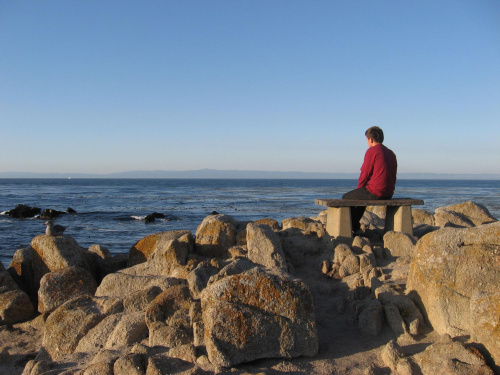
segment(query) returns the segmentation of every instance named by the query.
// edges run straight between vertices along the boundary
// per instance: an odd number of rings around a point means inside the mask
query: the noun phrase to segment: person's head
[[[384,135],[382,129],[376,126],[373,126],[366,130],[365,135],[368,140],[372,140],[376,143],[383,143],[384,139]]]

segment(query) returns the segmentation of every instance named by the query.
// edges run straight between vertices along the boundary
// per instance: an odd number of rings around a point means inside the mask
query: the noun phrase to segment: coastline
[[[372,209],[363,224],[363,233],[349,242],[329,236],[325,231],[326,212],[314,218],[287,218],[281,224],[271,219],[261,223],[240,223],[225,215],[210,215],[203,220],[195,233],[180,231],[156,233],[139,240],[125,256],[111,256],[103,246],[83,249],[69,236],[54,237],[39,235],[32,240],[32,251],[42,254],[50,275],[62,277],[75,267],[58,268],[61,260],[83,262],[78,264],[87,274],[96,272],[84,259],[89,256],[108,271],[97,278],[99,286],[91,298],[85,292],[80,298],[71,293],[55,307],[44,307],[56,302],[61,294],[62,284],[53,284],[51,288],[41,287],[52,278],[41,281],[38,308],[45,312],[34,319],[0,328],[1,356],[0,369],[15,374],[37,367],[52,371],[95,371],[99,366],[113,368],[132,356],[137,359],[144,372],[157,368],[158,373],[168,373],[172,363],[182,369],[210,374],[234,373],[243,374],[271,371],[298,374],[356,374],[387,373],[410,362],[420,367],[424,374],[431,374],[426,366],[429,361],[438,366],[444,365],[442,347],[450,347],[446,355],[461,359],[468,366],[478,366],[486,375],[490,366],[498,370],[491,358],[462,359],[469,343],[463,343],[430,328],[413,306],[418,322],[404,319],[404,326],[393,325],[390,317],[383,317],[384,308],[404,298],[405,307],[411,301],[399,292],[389,298],[386,291],[405,288],[417,258],[411,253],[435,250],[436,244],[426,247],[424,239],[428,236],[441,237],[450,246],[445,234],[452,230],[455,236],[478,230],[476,238],[489,238],[478,233],[500,230],[499,223],[479,206],[465,202],[456,206],[440,208],[435,215],[414,208],[414,237],[395,232],[383,233],[383,211]],[[304,284],[314,302],[314,318],[317,335],[317,350],[283,358],[268,358],[253,349],[242,357],[259,361],[240,360],[238,353],[221,361],[212,351],[207,334],[198,337],[193,325],[194,344],[178,346],[156,331],[157,324],[144,325],[144,318],[162,299],[152,297],[140,303],[149,292],[131,292],[146,287],[145,280],[169,280],[167,286],[155,289],[167,295],[187,284],[195,305],[201,307],[203,314],[189,320],[202,323],[207,328],[212,324],[208,314],[210,284],[204,272],[217,276],[212,282],[216,292],[224,280],[238,280],[239,274],[249,277],[278,277]],[[98,321],[114,318],[114,323],[102,350],[82,343],[99,339],[108,325],[80,326],[77,330],[81,343],[78,350],[64,342],[72,337],[66,333],[64,324],[70,324],[72,315],[84,304],[99,306],[103,298],[108,299],[106,311]],[[6,272],[24,280],[23,287],[28,281],[16,264],[28,253],[24,249]],[[337,272],[355,258],[360,270],[346,274]],[[140,283],[122,284],[130,275],[142,276]],[[228,223],[234,232],[233,242],[226,242]],[[275,263],[276,256],[286,256],[286,264]],[[269,251],[279,253],[271,258],[261,257]],[[125,332],[119,327],[122,317],[127,323]],[[399,352],[397,362],[390,362],[395,350]],[[238,289],[238,298],[252,292]],[[123,310],[125,306],[140,306],[139,310]],[[308,301],[307,294],[292,304]],[[480,287],[494,290],[498,285],[484,285]],[[253,251],[265,251],[259,256],[254,258]],[[263,235],[271,242],[256,240]],[[78,280],[71,276],[69,287]],[[264,342],[276,342],[263,335]],[[482,246],[488,250],[492,246],[486,242]],[[49,333],[62,330],[60,336]],[[346,251],[350,254],[346,257],[339,254]],[[286,267],[281,272],[274,267]],[[235,270],[228,273],[226,266]]]

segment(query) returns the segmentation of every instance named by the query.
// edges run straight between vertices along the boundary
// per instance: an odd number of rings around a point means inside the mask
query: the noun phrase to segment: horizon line
[[[94,178],[123,179],[181,179],[185,178],[192,179],[357,179],[360,173],[346,172],[319,172],[285,171],[243,170],[222,170],[205,168],[205,169],[175,171],[169,170],[137,170],[118,172],[99,173],[73,172],[20,172],[16,171],[4,172],[0,172],[0,179],[17,178],[29,178],[38,179],[42,178],[61,179],[69,179],[73,178],[77,179]],[[478,179],[482,180],[491,179],[493,180],[500,179],[500,174],[492,173],[448,173],[426,172],[402,172],[398,174],[398,179],[450,179],[454,180],[459,179]]]

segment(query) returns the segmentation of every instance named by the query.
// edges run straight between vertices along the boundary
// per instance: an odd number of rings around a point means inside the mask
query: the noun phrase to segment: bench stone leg
[[[386,214],[385,231],[393,231],[407,233],[413,235],[412,215],[411,210],[411,206],[388,206],[387,209]]]
[[[330,236],[337,237],[345,237],[352,238],[351,212],[350,207],[328,207],[327,216],[327,223],[326,228],[327,232]]]

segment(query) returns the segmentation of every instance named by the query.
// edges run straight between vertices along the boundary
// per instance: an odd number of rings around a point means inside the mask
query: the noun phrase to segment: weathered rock
[[[104,317],[95,325],[89,328],[87,332],[83,332],[82,336],[77,345],[74,351],[76,353],[96,353],[101,351],[104,347],[108,339],[122,318],[123,314],[121,313],[114,313],[116,314],[111,314]]]
[[[228,258],[237,258],[246,257],[248,256],[248,252],[245,244],[245,247],[243,246],[237,246],[239,245],[231,247],[228,250]],[[245,232],[245,242],[246,244],[246,230]]]
[[[322,223],[322,224],[326,226],[327,222],[327,220],[328,210],[324,210],[320,212],[317,217],[310,218],[316,221],[318,221]]]
[[[51,370],[51,366],[50,365],[47,361],[43,360],[38,361],[34,360],[30,360],[26,365],[22,374],[23,375],[37,375],[46,373],[50,371]]]
[[[400,346],[399,346],[395,340],[391,340],[384,348],[381,353],[381,357],[385,365],[387,366],[392,370],[396,372],[397,364],[404,356]]]
[[[188,362],[175,358],[171,358],[167,356],[161,355],[154,355],[148,357],[146,374],[149,375],[179,374],[187,375],[190,374],[196,374],[196,367],[192,364]]]
[[[336,246],[334,250],[334,255],[333,262],[336,264],[341,265],[348,256],[354,255],[353,251],[352,250],[348,245],[344,244],[339,244],[341,245]]]
[[[396,305],[391,302],[386,302],[383,306],[386,320],[388,324],[396,336],[400,336],[408,332],[406,328],[405,323]]]
[[[172,348],[168,351],[168,356],[172,358],[177,358],[187,362],[195,363],[196,361],[196,350],[195,346],[191,343],[187,343],[189,344],[178,345]]]
[[[116,360],[113,366],[113,375],[146,375],[146,367],[145,360],[144,356],[140,354],[130,353]]]
[[[500,364],[500,291],[493,293],[486,293],[477,291],[473,294],[470,301],[471,321],[473,322],[471,332],[471,339],[484,345],[495,360],[497,364]]]
[[[110,274],[105,277],[97,289],[95,294],[97,297],[101,296],[116,297],[123,298],[134,292],[143,291],[153,286],[157,286],[163,290],[165,290],[174,285],[178,285],[185,282],[185,281],[181,279],[163,276],[154,276],[150,275],[144,276],[128,274],[123,272],[115,272],[117,273]]]
[[[108,248],[105,246],[104,246],[97,244],[93,244],[95,245],[91,245],[88,250],[89,252],[97,254],[102,260],[107,259],[111,257],[111,255]]]
[[[372,300],[366,305],[360,313],[358,317],[358,327],[361,332],[366,335],[371,336],[375,336],[379,334],[382,330],[384,322],[384,309],[381,303],[377,300]]]
[[[268,225],[273,231],[280,231],[281,229],[280,224],[276,220],[269,218],[265,218],[257,220],[253,223],[260,224]]]
[[[447,333],[453,336],[465,335],[474,331],[475,322],[471,308],[471,299],[476,292],[489,293],[497,293],[500,283],[500,221],[495,223],[482,225],[474,228],[462,229],[445,228],[422,237],[418,242],[408,277],[407,289],[414,300],[418,303],[428,320],[436,331],[442,334]],[[486,341],[484,344],[487,349],[495,353],[495,347],[489,348]],[[494,331],[485,332],[485,335],[495,336]],[[500,358],[494,358],[499,363]],[[497,311],[492,313],[499,315]],[[485,310],[484,314],[489,315]]]
[[[367,249],[365,250],[369,249],[371,250],[367,252],[372,252],[371,249],[371,244],[369,239],[365,237],[357,236],[355,236],[352,242],[351,246],[352,250],[357,254],[360,254],[364,252],[363,248]],[[369,246],[367,247],[365,248],[365,246]]]
[[[201,292],[206,286],[211,276],[217,274],[220,270],[218,262],[208,261],[203,261],[198,264],[197,267],[188,274],[187,280],[191,293],[194,298],[199,298],[198,297]]]
[[[465,216],[459,213],[451,211],[447,211],[444,207],[436,208],[434,215],[436,226],[441,227],[467,228],[475,226],[473,222]]]
[[[127,267],[128,259],[128,254],[115,254],[110,257],[103,260],[104,261],[100,263],[98,263],[103,265],[104,270],[102,277],[99,279],[101,279],[107,275],[107,274],[116,272],[123,269]]]
[[[443,226],[441,221],[437,220],[441,213],[445,212],[452,213],[456,215],[465,219],[470,222],[475,226],[495,222],[498,220],[491,215],[487,208],[482,205],[469,201],[467,201],[462,203],[445,207],[438,208],[435,213],[436,225]]]
[[[20,290],[10,290],[0,294],[0,325],[13,324],[27,320],[33,317],[34,313],[34,309],[30,299],[26,293]]]
[[[228,249],[236,244],[236,229],[234,219],[226,215],[218,214],[206,217],[198,227],[196,232],[195,245],[195,251],[200,255],[212,258],[226,258]]]
[[[28,218],[33,217],[41,212],[41,208],[33,207],[28,206],[23,204],[19,204],[13,209],[6,212],[5,214],[15,218]]]
[[[407,330],[409,333],[414,335],[421,334],[425,324],[424,319],[421,312],[409,296],[402,293],[402,291],[396,290],[389,285],[385,284],[375,289],[375,296],[385,305],[392,303],[397,307],[407,326]]]
[[[207,284],[209,286],[218,281],[229,276],[239,274],[254,268],[258,266],[247,258],[243,258],[241,259],[235,259],[228,263],[221,263],[222,269],[215,275],[211,276]]]
[[[359,258],[353,254],[351,254],[346,256],[340,265],[339,271],[339,275],[343,278],[360,272]]]
[[[376,287],[375,283],[379,282],[381,282],[377,279],[383,275],[381,268],[377,267],[373,267],[375,268],[366,268],[362,271],[363,281],[364,285],[370,288],[374,287],[374,290]]]
[[[368,206],[363,216],[360,221],[361,229],[365,231],[368,230],[383,230],[385,225],[386,207],[382,206]]]
[[[190,311],[192,300],[189,289],[187,285],[178,285],[170,288],[158,296],[148,305],[145,315],[146,323],[149,329],[150,337],[150,346],[160,345],[169,347],[173,347],[189,343],[193,341],[193,335]]]
[[[94,271],[90,259],[88,251],[78,245],[78,243],[69,235],[56,236],[38,235],[31,242],[31,246],[39,256],[43,263],[48,269],[51,272],[64,268],[73,266],[84,268],[92,272]]]
[[[342,280],[347,286],[349,290],[353,291],[365,285],[363,275],[359,272],[343,277]]]
[[[66,354],[70,354],[74,352],[79,342],[88,332],[108,315],[119,312],[123,307],[116,299],[108,298],[99,298],[87,296],[80,296],[65,303],[51,313],[47,319],[45,327],[45,331],[42,343],[42,349],[52,360],[56,360],[62,357]]]
[[[193,252],[193,240],[191,232],[186,230],[177,230],[158,233],[149,235],[140,240],[132,246],[129,252],[128,268],[129,267],[142,263],[150,259],[156,253],[154,262],[161,266],[165,266],[169,268],[173,266],[186,264],[188,253]]]
[[[412,357],[413,361],[418,365],[422,374],[468,375],[471,374],[478,375],[493,375],[492,369],[486,365],[483,357],[476,351],[471,349],[467,349],[462,343],[458,342],[440,343],[439,342],[431,345],[422,352],[417,354]]]
[[[145,317],[143,312],[134,312],[136,313],[122,314],[121,318],[116,325],[113,331],[108,338],[104,347],[107,349],[111,349],[128,346],[141,341],[148,336],[148,328],[146,324]]]
[[[123,354],[116,350],[102,349],[91,359],[90,364],[107,363],[112,364]],[[75,354],[75,355],[65,357],[74,358],[78,358],[78,354],[81,354],[79,353]]]
[[[312,299],[309,289],[300,281],[284,273],[267,271],[260,268],[254,268],[248,271],[222,279],[212,284],[203,291],[201,296],[205,334],[205,343],[210,361],[217,366],[229,366],[261,358],[278,357],[290,358],[303,355],[312,356],[317,354],[318,346]]]
[[[372,253],[365,253],[358,256],[359,262],[359,268],[362,273],[366,272],[376,267],[377,265],[375,255]]]
[[[320,237],[324,236],[326,233],[325,227],[321,222],[313,220],[314,219],[303,217],[297,217],[293,218],[287,218],[282,221],[282,226],[283,230],[291,228],[296,228],[301,230],[310,232],[314,232]]]
[[[412,216],[413,224],[414,226],[419,225],[426,224],[424,225],[434,226],[435,222],[434,215],[430,212],[420,209],[413,208],[412,211]]]
[[[148,288],[131,293],[126,296],[123,301],[124,308],[124,312],[128,313],[137,312],[143,312],[147,307],[157,296],[163,292],[161,288],[157,286],[150,286]]]
[[[113,364],[111,363],[96,363],[92,364],[86,368],[80,373],[83,375],[113,375]]]
[[[4,267],[0,261],[0,325],[12,324],[24,321],[30,319],[34,313],[34,308],[28,295],[23,291],[19,287],[14,281],[8,271]]]
[[[384,246],[385,250],[393,257],[398,257],[411,256],[415,248],[416,241],[414,237],[409,234],[400,232],[389,231],[383,236]]]
[[[51,312],[64,303],[69,300],[82,295],[94,295],[97,288],[96,282],[90,272],[85,269],[77,267],[68,267],[45,274],[40,281],[40,287],[38,291],[38,311],[42,313],[45,312]]]
[[[9,266],[8,270],[14,281],[19,285],[21,289],[27,293],[35,307],[37,304],[37,293],[40,279],[47,270],[45,267],[44,272],[39,275],[35,275],[35,270],[33,266],[33,259],[36,253],[31,247],[26,247],[16,251]]]
[[[193,253],[194,243],[194,239],[190,231],[175,231],[171,238],[162,237],[157,243],[157,247],[146,263],[147,268],[158,270],[162,270],[161,274],[170,275],[181,269],[181,273],[185,272],[183,269],[187,262],[189,253]],[[187,276],[187,272],[186,275],[181,276]]]
[[[247,225],[247,238],[248,258],[255,263],[262,265],[269,268],[277,268],[283,271],[287,271],[288,269],[284,253],[278,236],[268,225],[251,223]]]
[[[463,227],[471,227],[493,222],[497,221],[497,219],[493,217],[485,207],[470,201],[468,201],[460,204],[444,207],[437,208],[434,215],[435,225],[442,227],[448,226]]]

